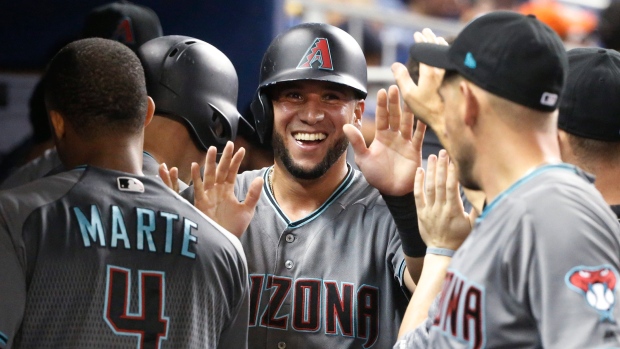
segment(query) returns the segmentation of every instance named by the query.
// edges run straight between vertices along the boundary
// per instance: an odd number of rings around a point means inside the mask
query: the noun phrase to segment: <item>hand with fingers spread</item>
[[[180,187],[179,189],[178,173],[178,169],[175,167],[168,169],[166,163],[159,164],[159,175],[163,182],[167,186],[175,192],[179,194]]]
[[[368,182],[383,194],[398,196],[404,195],[411,192],[416,170],[422,163],[421,149],[426,126],[419,121],[414,133],[413,124],[415,118],[408,108],[401,110],[400,99],[398,87],[392,85],[387,92],[382,88],[377,95],[376,128],[375,138],[367,149],[360,131],[352,125],[345,125],[344,130],[354,150],[356,162]]]
[[[235,179],[245,152],[242,147],[233,155],[234,146],[232,142],[227,142],[218,165],[216,161],[217,151],[215,147],[209,147],[207,154],[203,180],[200,176],[200,169],[198,163],[192,163],[191,169],[194,186],[194,205],[199,210],[239,238],[247,228],[254,214],[256,205],[261,193],[263,182],[263,178],[257,178],[251,183],[244,201],[239,202],[234,193]]]
[[[412,79],[406,67],[400,63],[394,63],[392,66],[392,72],[400,89],[406,104],[420,120],[432,128],[439,137],[443,136],[444,128],[444,123],[441,115],[444,108],[444,104],[438,90],[441,85],[445,71],[442,69],[436,68],[420,63],[418,84],[416,85]],[[447,42],[442,38],[436,36],[430,29],[426,28],[421,32],[415,32],[414,37],[415,43],[430,43],[447,45]]]
[[[438,157],[431,155],[428,159],[427,168],[428,172],[425,176],[424,170],[419,168],[415,177],[414,194],[420,229],[420,233],[427,246],[455,250],[461,245],[472,229],[469,216],[464,210],[459,191],[458,181],[454,164],[450,163],[446,150],[441,150]]]

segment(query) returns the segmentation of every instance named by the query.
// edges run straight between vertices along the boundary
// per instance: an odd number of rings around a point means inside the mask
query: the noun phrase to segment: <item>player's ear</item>
[[[356,103],[354,111],[354,116],[353,125],[359,129],[361,130],[363,113],[365,108],[365,100],[361,99],[356,101]]]
[[[149,124],[152,120],[154,114],[155,108],[155,104],[153,100],[150,96],[147,96],[147,111],[144,125],[145,127],[149,125]]]
[[[65,121],[61,114],[54,110],[50,110],[49,113],[50,122],[56,139],[61,139],[64,137],[65,133]]]
[[[461,81],[459,84],[459,87],[464,100],[464,105],[463,103],[464,111],[464,116],[463,114],[465,125],[472,126],[476,124],[480,108],[478,97],[474,92],[471,87],[469,83],[465,81]]]

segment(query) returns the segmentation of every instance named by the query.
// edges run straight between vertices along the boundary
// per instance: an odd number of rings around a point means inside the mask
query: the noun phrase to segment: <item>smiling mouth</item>
[[[327,138],[327,135],[323,133],[296,133],[292,135],[296,141],[305,143],[308,142],[317,143],[322,141]]]

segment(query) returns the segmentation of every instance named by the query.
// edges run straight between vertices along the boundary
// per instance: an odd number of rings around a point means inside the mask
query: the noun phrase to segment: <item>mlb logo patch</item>
[[[133,192],[144,193],[145,189],[143,183],[137,179],[130,177],[118,177],[117,179],[118,189],[121,191]]]
[[[583,295],[586,304],[600,314],[600,320],[615,323],[613,316],[613,311],[615,304],[616,288],[618,277],[618,273],[616,269],[609,265],[602,265],[593,267],[579,266],[572,269],[566,274],[565,279],[567,286],[572,290]]]
[[[331,54],[328,39],[324,38],[316,38],[307,50],[301,59],[296,69],[312,69],[333,70],[333,66]]]

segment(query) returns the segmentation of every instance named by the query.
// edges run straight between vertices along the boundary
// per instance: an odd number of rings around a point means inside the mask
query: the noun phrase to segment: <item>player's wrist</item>
[[[426,250],[426,254],[429,255],[429,254],[443,256],[447,257],[451,257],[455,254],[456,250],[448,248],[436,247],[427,247]]]

